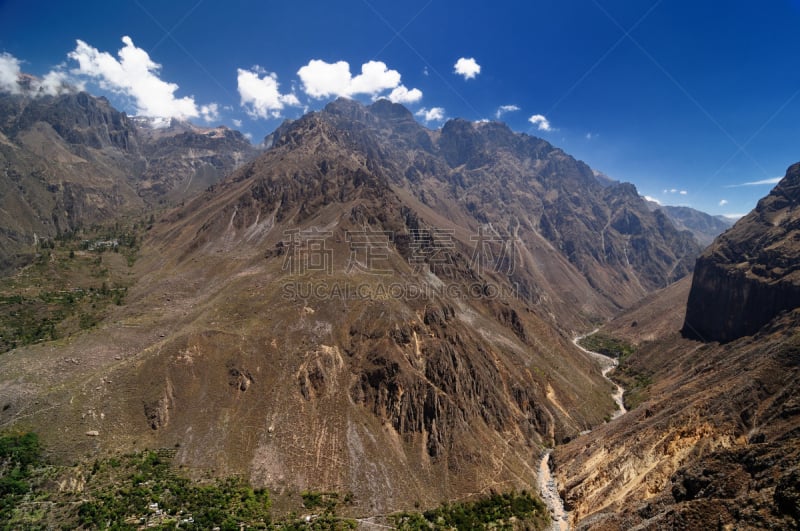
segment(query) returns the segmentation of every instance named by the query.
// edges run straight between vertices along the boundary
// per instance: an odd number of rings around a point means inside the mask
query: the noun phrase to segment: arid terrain
[[[677,229],[666,212],[650,208],[633,185],[599,178],[592,169],[542,139],[513,132],[502,123],[450,120],[437,130],[424,128],[405,107],[381,99],[368,106],[342,98],[275,130],[261,154],[234,131],[172,123],[168,129],[148,130],[89,95],[31,101],[7,97],[2,154],[27,180],[41,167],[40,195],[25,202],[34,214],[6,233],[5,265],[22,265],[3,284],[5,351],[0,357],[0,428],[37,433],[51,463],[64,466],[160,449],[157,457],[192,480],[237,477],[284,500],[311,492],[347,494],[346,513],[366,524],[399,512],[536,490],[543,480],[563,498],[565,527],[608,529],[700,528],[705,525],[787,528],[800,516],[798,477],[798,311],[796,265],[798,166],[747,216],[703,251],[691,231]],[[72,163],[91,168],[113,165],[93,193],[82,188],[64,220],[47,213],[63,210]],[[37,157],[37,146],[57,149],[64,161],[63,187],[54,185],[53,156]],[[56,117],[74,112],[87,119],[60,131]],[[527,511],[543,526],[537,498]]]

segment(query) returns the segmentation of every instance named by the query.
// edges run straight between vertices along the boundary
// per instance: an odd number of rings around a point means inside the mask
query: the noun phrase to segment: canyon
[[[42,277],[56,283],[47,300],[78,293],[77,279],[94,282],[91,293],[122,293],[95,322],[76,315],[72,332],[26,343],[0,355],[0,427],[36,430],[55,464],[168,448],[171,465],[194,479],[235,476],[283,497],[310,491],[350,493],[350,512],[365,521],[406,510],[538,487],[559,528],[627,529],[665,526],[694,528],[715,518],[719,525],[790,526],[797,518],[798,357],[797,233],[800,166],[796,165],[756,209],[702,250],[691,231],[677,228],[668,214],[647,204],[633,185],[599,177],[590,167],[542,139],[514,132],[503,123],[449,120],[438,130],[424,128],[405,107],[380,99],[367,106],[344,98],[282,125],[256,148],[235,131],[174,122],[160,129],[118,113],[102,98],[81,93],[33,101],[4,95],[0,149],[6,167],[4,200],[18,208],[7,218],[0,250],[9,277],[3,295],[16,313]],[[137,242],[121,255],[63,235],[130,220]],[[615,359],[585,348],[579,342],[595,332],[631,348]]]

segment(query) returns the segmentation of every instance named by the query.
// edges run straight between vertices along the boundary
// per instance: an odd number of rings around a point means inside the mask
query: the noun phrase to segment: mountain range
[[[174,122],[162,128],[117,112],[103,99],[79,93],[51,98],[0,97],[0,152],[4,159],[1,254],[7,271],[25,262],[35,239],[143,213],[157,213],[127,267],[126,297],[97,323],[69,336],[22,346],[0,356],[0,425],[34,428],[57,462],[152,448],[174,448],[174,464],[194,477],[237,475],[275,492],[332,491],[353,493],[355,513],[375,515],[535,485],[543,448],[555,446],[556,475],[574,523],[607,528],[701,522],[722,507],[721,523],[790,522],[796,494],[796,340],[795,259],[797,167],[748,215],[703,251],[698,240],[722,228],[701,215],[681,209],[652,208],[631,184],[611,181],[543,139],[513,132],[503,123],[450,120],[438,131],[424,128],[405,107],[381,99],[367,106],[344,98],[279,127],[257,150],[238,132]],[[631,412],[612,422],[614,386],[601,373],[594,358],[572,344],[573,337],[602,325],[601,332],[636,347],[615,373],[626,388]]]
[[[207,129],[176,122],[154,130],[148,121],[133,120],[112,107],[106,99],[94,97],[86,93],[72,93],[59,96],[30,97],[22,95],[0,94],[0,155],[3,172],[0,178],[0,227],[0,267],[5,273],[30,261],[35,252],[35,242],[94,223],[105,222],[167,204],[174,204],[219,180],[239,164],[254,157],[259,152],[240,133],[224,128]]]
[[[701,246],[706,247],[712,243],[717,236],[724,232],[734,224],[734,220],[721,216],[713,216],[698,210],[685,206],[679,206],[661,205],[652,201],[647,201],[649,207],[653,210],[662,210],[679,230],[687,230],[691,232]]]

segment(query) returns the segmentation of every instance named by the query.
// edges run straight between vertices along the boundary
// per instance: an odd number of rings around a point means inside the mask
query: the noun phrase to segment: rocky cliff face
[[[785,176],[767,197],[763,198],[752,212],[743,218],[731,229],[718,238],[701,256],[697,262],[683,330],[685,335],[707,341],[728,341],[754,333],[780,313],[800,306],[800,245],[797,240],[800,229],[800,163],[789,168]]]

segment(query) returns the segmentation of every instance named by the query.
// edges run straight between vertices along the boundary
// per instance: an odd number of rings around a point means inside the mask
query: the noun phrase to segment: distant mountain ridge
[[[651,210],[662,210],[679,230],[687,230],[691,232],[700,244],[701,246],[706,247],[711,244],[718,235],[722,233],[733,225],[734,221],[722,216],[714,216],[690,207],[665,205],[648,200],[647,203]]]
[[[139,212],[157,205],[177,202],[215,183],[238,165],[259,153],[240,133],[223,128],[205,129],[174,124],[153,134],[148,126],[134,120],[113,108],[106,99],[92,96],[82,91],[56,96],[28,97],[20,95],[0,94],[0,162],[5,170],[0,178],[4,208],[0,215],[4,229],[0,235],[0,269],[5,270],[25,263],[35,252],[33,245],[35,238],[48,238],[81,225],[110,220],[120,215]]]

